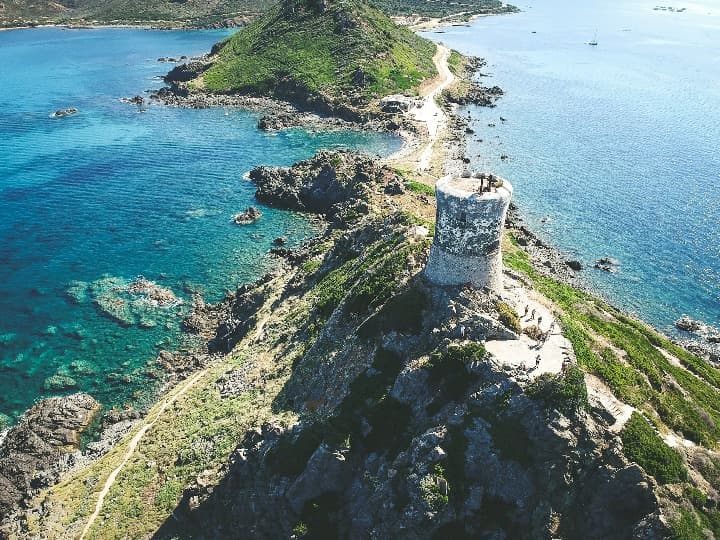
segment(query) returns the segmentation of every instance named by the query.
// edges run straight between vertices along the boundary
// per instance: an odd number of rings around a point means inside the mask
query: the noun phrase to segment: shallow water
[[[507,92],[494,109],[469,107],[475,134],[470,137],[469,153],[473,167],[495,171],[514,182],[515,198],[535,229],[589,267],[602,256],[612,256],[622,262],[617,275],[589,268],[585,276],[614,303],[671,333],[673,321],[684,313],[716,325],[720,323],[720,103],[718,98],[720,87],[720,10],[710,2],[671,5],[688,8],[682,13],[654,10],[656,2],[615,0],[576,2],[547,0],[521,5],[522,14],[477,19],[470,27],[461,26],[426,35],[461,51],[487,58],[485,85],[499,85]],[[586,44],[597,34],[598,47]]]
[[[285,235],[290,246],[298,244],[314,230],[304,215],[267,208],[253,200],[254,188],[241,175],[258,164],[285,165],[311,156],[319,148],[350,147],[384,155],[399,148],[399,139],[379,133],[305,131],[296,128],[272,135],[256,130],[257,114],[235,110],[188,110],[151,105],[144,111],[118,100],[163,85],[157,78],[173,66],[157,62],[157,57],[201,54],[227,34],[222,31],[154,31],[119,29],[85,30],[38,29],[0,32],[0,199],[0,414],[16,417],[38,397],[82,389],[109,406],[143,398],[156,382],[146,368],[160,349],[184,345],[178,325],[194,291],[200,291],[209,302],[219,300],[226,290],[259,277],[274,264],[267,254],[274,238]],[[139,296],[128,295],[124,288],[139,275],[169,289],[184,303],[175,307],[153,308]],[[231,216],[252,204],[261,208],[262,218],[245,228],[231,223]],[[123,325],[98,305],[133,311]],[[54,110],[76,106],[80,113],[66,118],[49,118]]]

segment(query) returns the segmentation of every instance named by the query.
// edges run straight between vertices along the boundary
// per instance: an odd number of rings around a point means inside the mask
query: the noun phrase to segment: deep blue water
[[[716,325],[720,324],[720,73],[720,10],[710,2],[658,3],[688,9],[680,13],[654,10],[656,1],[590,0],[579,2],[544,0],[519,5],[523,13],[478,19],[469,27],[451,27],[444,32],[426,34],[464,52],[484,57],[488,62],[482,84],[500,86],[507,92],[494,109],[469,107],[476,133],[471,139],[469,151],[474,167],[496,171],[514,182],[516,200],[534,228],[587,266],[603,256],[613,256],[622,262],[617,275],[588,268],[584,276],[615,304],[633,312],[662,329],[672,332],[671,323],[684,313]],[[587,45],[597,32],[598,47]]]
[[[0,326],[0,413],[14,418],[40,396],[58,393],[48,376],[71,377],[77,390],[88,391],[105,404],[114,405],[142,398],[155,382],[146,372],[160,349],[185,345],[178,326],[195,290],[211,302],[220,299],[226,290],[258,277],[274,263],[267,254],[274,238],[284,234],[294,246],[314,231],[306,216],[263,207],[253,200],[254,188],[241,175],[258,164],[285,165],[311,156],[318,148],[349,147],[384,154],[397,149],[400,141],[387,135],[355,132],[310,132],[297,129],[269,135],[256,129],[257,114],[235,110],[188,110],[149,105],[146,112],[118,100],[163,85],[157,78],[173,66],[157,62],[157,57],[200,54],[227,34],[215,31],[76,30],[38,29],[0,32]],[[178,307],[161,310],[135,306],[134,322],[145,322],[125,327],[101,312],[92,297],[134,303],[122,289],[139,274],[169,289],[184,302]],[[230,223],[231,216],[254,203],[264,213],[259,221],[243,228]],[[80,112],[70,118],[49,118],[54,110],[75,106]]]

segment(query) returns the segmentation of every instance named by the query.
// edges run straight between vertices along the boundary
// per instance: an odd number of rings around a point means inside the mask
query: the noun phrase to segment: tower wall
[[[501,243],[503,226],[513,189],[509,181],[493,176],[496,182],[502,182],[499,187],[480,193],[481,185],[488,186],[489,179],[469,178],[443,178],[436,185],[436,199],[437,203],[436,230],[425,274],[430,281],[440,285],[461,285],[469,283],[478,288],[486,287],[498,293],[502,292],[502,264]]]

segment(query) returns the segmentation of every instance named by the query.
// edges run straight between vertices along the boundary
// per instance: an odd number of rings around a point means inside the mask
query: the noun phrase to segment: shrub
[[[521,327],[519,317],[516,311],[507,303],[500,301],[496,303],[496,308],[499,314],[499,320],[507,327],[518,333],[522,331]]]
[[[667,445],[640,414],[634,412],[621,433],[621,437],[625,454],[628,459],[640,465],[646,472],[654,477],[659,483],[674,483],[684,480],[687,476],[687,472],[684,466],[683,461],[679,453]]]
[[[571,366],[565,374],[552,374],[548,373],[541,375],[527,388],[526,393],[534,399],[542,401],[548,409],[556,409],[565,414],[572,414],[587,407],[588,397],[583,372],[575,366]]]
[[[675,540],[704,540],[707,538],[697,520],[694,512],[683,509],[680,510],[681,516],[679,520],[671,522],[672,536]]]
[[[406,184],[407,189],[415,193],[423,194],[433,196],[435,195],[435,189],[432,187],[420,182],[414,181],[407,181]]]

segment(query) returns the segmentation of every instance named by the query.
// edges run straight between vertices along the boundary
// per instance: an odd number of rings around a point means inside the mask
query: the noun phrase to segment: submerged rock
[[[594,268],[610,273],[615,273],[618,271],[620,263],[618,260],[610,257],[603,257],[594,264]]]
[[[57,392],[72,389],[78,386],[76,381],[71,376],[60,374],[56,374],[44,379],[43,388],[46,391]]]
[[[116,276],[105,276],[101,279],[88,283],[76,281],[72,282],[66,291],[66,295],[74,302],[79,303],[90,301],[102,315],[114,320],[124,327],[139,325],[146,328],[156,326],[159,318],[168,317],[167,311],[181,304],[182,300],[175,295],[173,291],[141,276],[131,281]]]

